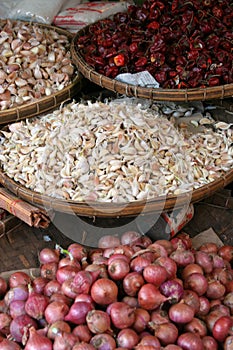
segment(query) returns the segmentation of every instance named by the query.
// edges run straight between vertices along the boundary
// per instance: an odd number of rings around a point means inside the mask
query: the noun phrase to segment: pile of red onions
[[[165,240],[151,241],[147,236],[141,236],[136,232],[131,231],[124,233],[120,239],[108,235],[100,239],[98,248],[89,250],[77,243],[72,243],[65,249],[59,247],[42,249],[39,254],[40,269],[38,278],[21,271],[13,272],[7,282],[0,276],[0,350],[51,350],[110,350],[114,349],[161,350],[202,350],[233,349],[233,272],[232,267],[233,247],[229,245],[219,247],[214,243],[205,243],[198,250],[193,248],[190,237],[182,232],[169,241]]]

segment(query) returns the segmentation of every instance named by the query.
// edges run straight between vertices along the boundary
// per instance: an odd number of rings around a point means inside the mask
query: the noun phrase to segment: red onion
[[[24,285],[19,285],[14,287],[13,287],[7,291],[7,292],[4,297],[4,300],[7,306],[9,306],[11,302],[16,300],[20,300],[24,301],[27,300],[27,299],[29,295],[28,286]]]
[[[108,278],[107,268],[106,267],[106,263],[102,264],[101,262],[99,265],[98,261],[95,263],[93,263],[86,266],[85,271],[94,272],[98,272],[99,274],[99,278]]]
[[[218,250],[218,255],[221,257],[225,260],[229,262],[231,262],[233,258],[233,246],[229,245],[225,245],[221,247]]]
[[[130,259],[133,256],[134,252],[134,251],[133,247],[132,247],[128,245],[122,245],[122,244],[118,246],[114,248],[114,249],[113,253],[117,253],[125,255],[129,257]]]
[[[224,316],[229,316],[221,310],[213,310],[215,311],[210,311],[210,312],[205,318],[205,322],[209,331],[212,332],[215,322],[221,317]]]
[[[218,350],[218,344],[215,339],[211,336],[207,336],[209,335],[205,336],[202,339],[203,346],[203,350]]]
[[[40,268],[40,272],[41,276],[50,280],[52,280],[56,278],[56,274],[58,267],[58,263],[56,262],[49,262],[51,263],[46,263],[41,266]]]
[[[126,294],[130,296],[136,296],[139,290],[145,282],[141,274],[137,272],[130,272],[124,277],[123,282],[123,288]]]
[[[184,350],[203,350],[203,346],[201,338],[197,335],[193,333],[187,332],[180,335],[177,340],[177,344]]]
[[[74,276],[72,284],[73,285],[73,289],[77,294],[84,293],[88,294],[90,290],[91,286],[93,282],[97,277],[99,273],[98,271],[94,273],[95,272],[91,272],[84,270],[82,270],[78,272]]]
[[[167,272],[165,268],[159,265],[151,264],[150,264],[144,268],[143,272],[143,276],[145,280],[147,283],[151,283],[157,286],[158,287],[164,282],[167,280]]]
[[[74,301],[77,302],[81,302],[79,301],[86,302],[87,302],[91,304],[94,309],[94,302],[90,294],[80,293],[82,294],[77,294],[77,296],[76,296]]]
[[[61,292],[61,284],[56,280],[49,280],[49,281],[44,288],[44,295],[49,296],[47,297],[51,297],[54,293],[58,293]]]
[[[200,250],[195,252],[195,263],[201,266],[204,271],[204,273],[208,273],[212,272],[213,268],[213,264],[211,256],[206,252],[204,251],[200,251]]]
[[[102,350],[114,350],[116,347],[116,343],[113,337],[110,335],[106,333],[104,333],[100,334],[94,335],[90,341],[90,344],[93,345],[95,349]]]
[[[123,348],[130,349],[134,349],[136,345],[137,345],[139,341],[139,337],[137,333],[133,329],[129,328],[124,328],[126,329],[122,329],[118,334],[116,339],[117,345]]]
[[[164,350],[181,350],[183,349],[179,346],[174,344],[169,344],[162,349]]]
[[[42,293],[44,292],[44,288],[49,281],[49,279],[39,276],[34,279],[33,279],[32,283],[32,287],[34,291],[34,292],[38,293]]]
[[[115,259],[108,264],[108,273],[111,279],[115,280],[116,281],[123,279],[129,272],[130,270],[130,266],[128,262],[124,260],[119,258],[120,259]]]
[[[4,296],[7,291],[8,287],[8,285],[6,281],[3,277],[0,276],[0,297]]]
[[[53,293],[49,300],[51,302],[49,303],[56,301],[61,302],[69,306],[71,306],[71,305],[73,301],[73,300],[69,298],[63,294],[59,293]]]
[[[25,308],[25,301],[21,300],[14,300],[16,301],[12,301],[9,306],[9,313],[12,318],[14,318],[18,316],[22,315],[26,313]]]
[[[77,325],[80,324],[85,323],[87,313],[92,310],[92,307],[90,303],[86,302],[76,302],[71,305],[71,306],[68,313],[64,318],[65,321],[68,321],[73,323]]]
[[[8,335],[10,331],[10,327],[12,320],[11,316],[9,314],[5,313],[0,313],[0,334]]]
[[[82,261],[82,260],[87,258],[87,252],[86,248],[82,245],[78,243],[73,243],[69,245],[67,249],[70,254],[71,252],[72,257],[78,260],[78,261]]]
[[[147,349],[147,346],[149,346],[153,347],[154,350],[159,350],[161,349],[161,345],[157,337],[153,336],[155,335],[148,334],[143,336],[142,337],[136,348],[137,350],[139,346],[144,346],[145,348],[145,350]]]
[[[174,304],[171,306],[168,312],[170,320],[178,324],[184,324],[190,322],[193,318],[195,313],[194,309],[190,306],[184,303],[180,303]]]
[[[36,330],[38,327],[36,321],[31,317],[25,314],[17,317],[13,319],[10,325],[10,332],[12,336],[15,341],[20,342],[22,342],[22,338],[25,333],[25,330],[30,328],[32,325]]]
[[[138,306],[138,301],[137,297],[129,296],[127,295],[123,297],[121,301],[125,302],[127,304],[132,307],[137,308]]]
[[[52,262],[58,263],[59,261],[60,255],[59,250],[46,247],[39,252],[39,261],[41,264],[54,263]]]
[[[154,332],[154,334],[159,340],[162,345],[174,344],[176,341],[178,337],[178,329],[173,323],[169,322],[167,323],[165,323],[153,326]]]
[[[171,279],[176,277],[177,270],[177,266],[174,260],[169,257],[161,257],[157,259],[156,259],[155,263],[161,265],[159,266],[163,266],[166,269],[167,273],[168,279]]]
[[[201,296],[199,299],[200,307],[199,306],[199,311],[197,312],[197,316],[202,317],[200,316],[204,316],[208,314],[210,310],[210,304],[209,300],[205,296]]]
[[[76,335],[79,338],[80,342],[84,342],[88,343],[91,339],[93,335],[90,331],[90,330],[86,324],[80,324],[82,325],[77,325],[72,331],[72,333]]]
[[[102,249],[111,248],[113,248],[119,246],[120,244],[121,243],[119,238],[115,236],[111,235],[105,235],[100,238],[98,242],[98,247]]]
[[[118,288],[115,282],[109,279],[105,278],[98,278],[93,284],[90,291],[92,299],[98,304],[101,305],[107,305],[112,303],[116,301],[117,299],[118,292]]]
[[[182,242],[187,250],[192,248],[192,241],[191,237],[186,233],[184,232],[180,232],[176,235],[175,239],[176,238],[182,241]]]
[[[196,314],[198,312],[200,308],[200,304],[199,297],[196,292],[195,292],[191,290],[185,289],[183,294],[182,301],[186,304],[190,306],[194,309],[194,310]]]
[[[7,339],[2,339],[4,340],[0,341],[0,346],[1,350],[20,350],[22,349],[19,344],[14,341]]]
[[[33,350],[37,349],[44,350],[53,350],[53,347],[52,342],[49,338],[38,333],[34,327],[30,327],[29,332],[29,338],[26,343],[24,350]]]
[[[224,285],[218,281],[209,281],[206,293],[207,298],[212,299],[219,299],[223,297],[225,293],[226,289]]]
[[[58,269],[65,266],[72,266],[74,267],[80,271],[81,269],[81,265],[79,261],[77,259],[73,258],[71,260],[70,256],[67,256],[59,260],[58,265]]]
[[[62,283],[61,288],[61,293],[62,293],[67,297],[71,299],[76,299],[74,298],[78,295],[77,294],[74,288],[75,288],[73,284],[73,280],[72,278],[67,280],[66,280]]]
[[[62,320],[60,320],[50,324],[50,325],[47,331],[47,337],[53,340],[58,333],[64,332],[69,333],[71,332],[71,328],[69,324],[66,322]]]
[[[133,325],[133,324],[135,320],[135,310],[127,304],[123,302],[113,302],[109,307],[107,311],[108,313],[110,309],[110,315],[111,321],[115,327],[119,328],[120,329],[127,328]]]
[[[227,288],[227,286],[226,285],[233,280],[233,277],[232,270],[228,270],[224,268],[216,268],[212,271],[211,276],[213,276],[213,279],[218,280],[220,282]]]
[[[190,275],[194,273],[199,273],[203,275],[204,273],[204,272],[201,266],[195,263],[191,264],[190,264],[184,267],[182,271],[182,279],[184,280]]]
[[[121,244],[126,245],[133,245],[138,242],[140,242],[141,238],[141,234],[139,232],[135,231],[128,231],[124,232],[121,236]]]
[[[72,278],[74,278],[77,272],[81,270],[75,266],[67,265],[64,266],[59,268],[58,268],[56,272],[56,280],[61,284],[66,280]]]
[[[78,337],[71,333],[69,333],[62,331],[55,336],[53,344],[53,350],[72,350],[74,345],[79,342],[79,341]]]
[[[108,258],[107,262],[108,266],[110,264],[117,259],[117,260],[121,259],[128,263],[130,262],[130,258],[127,256],[123,254],[118,253],[114,253]]]
[[[139,333],[145,330],[150,320],[150,315],[148,311],[144,309],[140,308],[136,308],[134,313],[135,315],[135,320],[132,326],[132,327],[135,331]]]
[[[86,320],[87,325],[91,332],[95,334],[102,333],[104,333],[110,330],[110,323],[111,323],[109,315],[104,311],[100,310],[92,310],[87,313]]]
[[[215,253],[210,253],[209,255],[211,256],[213,263],[213,268],[216,269],[214,268],[219,268],[223,269],[225,267],[225,263],[224,259],[217,254]]]
[[[186,289],[190,289],[197,293],[200,296],[205,294],[207,290],[208,286],[208,283],[206,278],[203,274],[199,273],[193,273],[186,278],[184,282],[184,288]]]
[[[187,265],[194,263],[195,261],[194,255],[192,251],[190,250],[186,250],[177,248],[176,250],[171,253],[169,257],[175,261],[177,265],[177,266],[181,267],[185,267]]]
[[[203,243],[199,248],[200,251],[203,251],[207,253],[217,253],[218,251],[218,246],[213,242],[205,242],[207,243]]]
[[[233,323],[233,319],[229,316],[222,316],[215,322],[212,331],[213,337],[218,341],[223,343],[229,334],[230,328],[232,328]]]
[[[30,282],[31,284],[31,279],[29,275],[26,273],[22,271],[16,271],[10,275],[8,283],[10,288],[12,288],[16,287],[20,285],[25,285],[27,286]]]
[[[161,246],[163,246],[166,250],[168,255],[172,253],[171,252],[175,250],[171,241],[164,239],[160,239],[162,240],[156,240],[156,243],[160,245]]]
[[[147,310],[154,310],[166,301],[167,301],[167,298],[163,295],[160,292],[157,287],[150,283],[145,283],[140,289],[138,293],[138,302],[140,306],[141,307]]]
[[[161,293],[168,298],[168,300],[172,303],[177,303],[182,298],[184,291],[182,286],[177,281],[173,280],[168,280],[161,284],[160,288],[159,288]]]
[[[72,350],[95,350],[95,347],[91,344],[85,343],[87,342],[81,342],[83,343],[79,343],[75,344]]]
[[[49,298],[46,296],[42,294],[36,293],[32,291],[32,292],[29,293],[29,296],[25,303],[25,310],[27,314],[35,319],[39,320],[39,319],[43,318],[44,314],[44,312],[49,302]]]
[[[151,259],[149,259],[146,257],[140,256],[136,256],[138,257],[133,258],[130,263],[130,267],[131,271],[137,272],[140,273],[143,271],[146,266],[150,265],[151,261]]]
[[[57,301],[53,301],[48,304],[44,311],[44,316],[49,325],[57,321],[64,320],[64,317],[68,314],[69,308],[70,307],[66,304],[62,302]]]
[[[188,332],[194,333],[200,336],[201,338],[207,335],[207,328],[205,322],[195,317],[190,321],[190,322],[184,325],[184,329],[187,333]]]
[[[157,324],[168,323],[169,321],[169,319],[167,311],[163,310],[162,310],[159,308],[151,312],[151,320],[152,324],[156,324],[157,326]]]

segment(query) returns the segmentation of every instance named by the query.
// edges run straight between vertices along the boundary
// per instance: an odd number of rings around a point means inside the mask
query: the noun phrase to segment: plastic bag
[[[76,32],[87,25],[95,22],[101,19],[103,19],[118,12],[124,12],[127,10],[128,4],[127,2],[108,2],[88,2],[81,4],[76,5],[78,6],[72,7],[68,7],[64,10],[59,12],[55,17],[53,23],[57,26],[67,29],[67,30]]]
[[[8,18],[36,22],[50,24],[52,23],[54,16],[56,16],[63,4],[65,0],[55,0],[51,1],[45,0],[22,0],[18,1],[16,5],[12,7],[8,14]]]

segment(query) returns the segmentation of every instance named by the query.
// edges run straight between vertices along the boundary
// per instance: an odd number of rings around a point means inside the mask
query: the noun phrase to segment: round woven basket
[[[19,106],[5,110],[0,111],[0,125],[9,123],[38,115],[44,113],[57,107],[62,103],[67,101],[71,99],[81,90],[82,82],[82,75],[77,71],[74,77],[70,84],[65,87],[61,90],[54,93],[49,96],[43,97],[32,102],[25,103]],[[60,28],[45,24],[35,23],[40,27],[54,30],[58,33],[67,36],[71,44],[73,34],[61,28]],[[27,23],[27,22],[21,21]]]
[[[84,76],[92,82],[102,87],[114,92],[128,96],[131,96],[140,98],[144,98],[156,101],[180,101],[184,102],[195,101],[202,101],[214,99],[221,99],[233,96],[233,84],[227,84],[219,86],[202,88],[182,89],[172,89],[152,88],[142,87],[138,85],[127,84],[114,79],[109,78],[95,71],[91,66],[86,63],[78,49],[76,44],[78,38],[86,34],[90,26],[90,25],[80,30],[73,38],[71,44],[71,51],[73,62]]]
[[[161,196],[145,201],[138,201],[126,203],[121,203],[117,204],[113,203],[91,202],[92,201],[84,202],[79,202],[57,199],[47,195],[43,195],[30,190],[16,182],[0,171],[0,183],[20,198],[30,203],[46,209],[52,209],[59,212],[76,214],[80,216],[91,217],[113,218],[126,217],[132,217],[141,214],[160,213],[164,211],[169,211],[175,208],[177,209],[181,208],[185,205],[199,201],[210,196],[218,190],[223,188],[233,181],[233,168],[219,178],[208,184],[200,187],[192,192],[188,192],[178,196]]]

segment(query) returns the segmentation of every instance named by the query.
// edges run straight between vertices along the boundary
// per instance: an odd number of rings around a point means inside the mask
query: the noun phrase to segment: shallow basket
[[[177,209],[181,208],[185,205],[199,201],[210,196],[217,191],[225,187],[233,181],[233,168],[218,179],[191,192],[188,192],[178,196],[160,196],[147,201],[138,201],[126,203],[121,203],[117,204],[113,203],[91,202],[77,202],[69,200],[57,199],[47,195],[43,195],[30,190],[16,182],[0,171],[0,183],[20,198],[33,204],[46,209],[53,209],[56,211],[64,213],[76,214],[80,216],[109,218],[130,217],[136,216],[140,214],[160,213],[171,210],[175,208]]]
[[[12,122],[21,120],[41,114],[53,109],[60,105],[62,103],[68,101],[74,97],[81,89],[82,75],[77,71],[72,82],[61,90],[54,93],[49,96],[45,96],[39,99],[24,104],[16,107],[0,111],[0,125],[5,124]],[[61,34],[66,35],[71,43],[73,36],[73,34],[61,28],[45,24],[35,23],[37,25],[43,28],[51,29]],[[21,21],[27,23],[27,22]]]
[[[181,101],[185,102],[194,101],[202,101],[214,99],[221,99],[233,96],[233,84],[227,84],[219,86],[202,88],[182,89],[171,89],[153,88],[141,87],[141,86],[124,83],[117,80],[109,78],[95,71],[96,70],[86,63],[84,59],[76,45],[77,39],[81,36],[86,34],[90,25],[78,31],[71,41],[71,52],[73,61],[79,70],[87,79],[96,84],[111,91],[128,96],[130,96],[149,99],[155,101]]]

